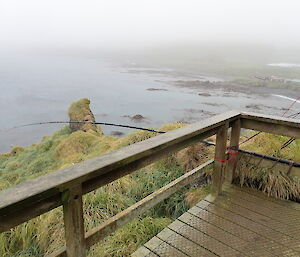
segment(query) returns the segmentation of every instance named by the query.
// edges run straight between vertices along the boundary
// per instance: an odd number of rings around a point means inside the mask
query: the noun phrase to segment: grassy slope
[[[151,137],[156,134],[143,131],[136,131],[121,139],[107,136],[101,136],[78,131],[71,134],[68,127],[65,127],[52,136],[46,137],[39,143],[26,148],[16,147],[9,153],[0,155],[0,188],[4,189],[13,185],[73,164],[120,148]],[[193,155],[193,152],[205,152],[202,156],[196,158],[200,159],[204,156],[211,156],[211,151],[195,147],[174,156],[170,156],[130,175],[122,178],[106,186],[84,196],[85,225],[87,230],[97,225],[141,199],[184,173],[184,168],[192,162],[188,157]],[[209,193],[209,188],[203,188],[197,189],[193,188],[188,191],[182,190],[171,197],[113,234],[92,248],[89,252],[89,256],[128,256],[140,245],[145,242],[168,224],[176,217],[185,211],[191,206]],[[49,253],[63,245],[64,239],[62,212],[61,207],[23,224],[14,229],[0,235],[0,256],[42,256],[46,253]],[[284,137],[262,133],[242,147],[249,150],[300,162],[300,142],[298,139],[285,149],[278,151],[279,147],[288,139]],[[162,130],[171,130],[183,126],[183,124],[171,124],[163,127]]]
[[[300,140],[296,140],[287,147],[283,149],[280,149],[281,147],[289,138],[287,137],[265,133],[260,133],[259,135],[255,137],[247,143],[243,145],[242,144],[242,148],[247,149],[247,150],[272,156],[278,157],[283,159],[292,160],[296,162],[300,162]],[[257,132],[253,132],[252,131],[249,135],[251,136],[253,134]]]
[[[72,165],[76,163],[117,149],[154,136],[154,132],[136,131],[123,138],[118,138],[97,135],[80,131],[71,133],[69,127],[65,127],[52,136],[44,137],[42,141],[27,148],[16,147],[9,153],[0,155],[0,190],[47,173],[59,169]],[[108,218],[116,214],[184,173],[184,169],[179,163],[176,156],[170,156],[128,176],[122,178],[106,186],[84,196],[85,225],[87,230],[99,224]],[[91,249],[89,253],[90,256],[127,256],[168,224],[176,217],[187,210],[188,203],[203,198],[205,194],[200,190],[193,189],[186,202],[183,196],[187,190],[182,190],[141,216],[138,220],[130,223]],[[0,256],[42,256],[46,253],[49,253],[63,245],[64,239],[63,224],[61,207],[23,224],[10,231],[0,235]],[[162,130],[171,130],[183,126],[183,124],[171,124],[163,127]]]

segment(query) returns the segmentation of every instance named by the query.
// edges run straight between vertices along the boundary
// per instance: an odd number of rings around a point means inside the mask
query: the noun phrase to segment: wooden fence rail
[[[84,234],[84,222],[82,202],[82,195],[94,190],[145,166],[165,156],[176,152],[192,144],[216,134],[217,134],[215,156],[215,160],[223,160],[225,157],[228,128],[232,127],[231,134],[230,146],[238,146],[241,128],[252,129],[296,138],[300,138],[300,130],[299,125],[295,120],[278,117],[231,111],[176,130],[160,135],[113,152],[40,177],[36,179],[20,184],[0,192],[0,232],[6,231],[22,223],[62,205],[63,206],[66,242],[66,246],[50,256],[64,256],[81,257],[86,256],[86,249],[99,241],[119,227],[172,194],[180,188],[190,183],[196,178],[200,176],[202,170],[213,164],[212,187],[214,195],[218,195],[222,189],[223,181],[230,183],[234,175],[237,158],[231,158],[225,174],[223,161],[210,161],[186,174],[145,198],[139,202],[113,217],[99,226]]]
[[[85,234],[86,245],[88,249],[89,248],[119,228],[135,218],[139,215],[150,209],[157,204],[167,198],[171,195],[176,192],[183,187],[193,182],[202,176],[204,171],[212,167],[213,161],[214,160],[210,160],[180,177],[156,191],[146,197],[123,211],[112,217],[100,225],[92,229]],[[66,247],[65,246],[47,257],[66,256]]]

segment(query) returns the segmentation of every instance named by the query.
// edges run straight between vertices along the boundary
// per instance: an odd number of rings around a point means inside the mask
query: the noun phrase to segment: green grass
[[[90,249],[88,256],[92,257],[101,256],[106,257],[113,256],[115,257],[128,256],[136,249],[141,245],[146,242],[150,239],[170,223],[171,223],[172,219],[168,218],[154,218],[147,216],[149,217],[142,218],[130,223],[119,230],[118,232],[113,234],[105,239],[102,244],[98,244]]]
[[[68,127],[64,127],[64,128],[57,132],[51,137],[44,137],[42,141],[38,144],[35,144],[27,148],[23,148],[17,147],[13,148],[10,153],[0,155],[0,174],[1,178],[0,185],[0,190],[8,187],[36,177],[57,169],[64,163],[56,157],[57,151],[57,147],[61,141],[70,136],[70,131]]]
[[[241,185],[245,185],[259,189],[266,193],[275,197],[300,201],[300,181],[299,176],[288,175],[289,165],[276,165],[276,162],[269,164],[261,162],[259,166],[258,164],[259,160],[250,159],[247,157],[242,158],[238,165],[237,172],[239,177],[238,181]],[[266,133],[261,133],[243,146],[244,149],[263,154],[297,162],[300,162],[300,140],[296,140],[287,147],[283,149],[280,149],[283,144],[290,138]]]
[[[243,149],[276,157],[289,160],[292,160],[296,162],[300,162],[300,140],[296,140],[293,142],[287,147],[283,149],[280,149],[283,144],[290,138],[288,137],[282,136],[266,133],[260,133],[260,134],[252,139],[247,143],[242,146]],[[253,134],[257,132],[251,132],[250,131],[249,136],[253,135]]]
[[[27,148],[15,147],[8,153],[0,155],[0,188],[4,189],[19,183],[74,164],[112,151],[120,148],[146,139],[155,136],[155,133],[144,131],[135,131],[123,138],[117,138],[78,131],[72,133],[68,127],[64,127],[52,136],[44,137],[42,141]],[[213,148],[204,148],[197,144],[174,155],[168,156],[142,169],[115,181],[84,196],[84,207],[85,229],[87,231],[135,203],[206,160],[213,155]],[[90,249],[89,256],[128,256],[141,245],[155,235],[169,223],[211,192],[209,186],[203,187],[190,186],[179,191],[149,210],[138,218],[115,232]],[[40,256],[58,249],[64,245],[64,233],[62,208],[60,207],[16,227],[7,232],[0,234],[0,256],[6,257],[11,256]],[[288,139],[284,137],[263,133],[243,146],[245,149],[299,162],[300,141],[296,140],[287,148],[280,151],[276,150]],[[299,187],[295,183],[285,184],[283,178],[273,172],[251,173],[254,171],[249,169],[249,177],[264,182],[268,190],[280,193],[287,189],[297,193]],[[166,125],[160,129],[167,131],[181,127],[186,124],[177,123]]]
[[[153,133],[144,131],[135,131],[123,138],[116,138],[87,132],[77,131],[72,133],[68,127],[64,127],[52,136],[44,137],[42,141],[26,148],[16,147],[8,153],[0,155],[0,189],[4,189],[14,185],[45,174],[109,152],[157,135]],[[111,183],[84,196],[84,207],[85,227],[86,231],[94,227],[165,185],[184,174],[185,170],[176,155],[172,155]],[[152,237],[178,216],[187,210],[188,206],[185,196],[190,189],[186,188],[176,193],[122,228],[92,248],[89,252],[89,256],[128,256],[142,244]],[[7,232],[0,234],[0,256],[6,257],[11,256],[42,256],[55,250],[64,245],[64,234],[62,210],[60,207],[22,224]],[[164,125],[161,130],[170,130],[185,126],[180,123]],[[180,160],[184,158],[181,153]]]

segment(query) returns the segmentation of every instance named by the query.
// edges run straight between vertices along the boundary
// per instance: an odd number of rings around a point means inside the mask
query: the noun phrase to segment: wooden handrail
[[[160,189],[86,234],[84,234],[83,223],[82,197],[83,195],[147,165],[165,156],[178,151],[190,145],[213,135],[217,134],[215,158],[212,184],[213,194],[217,195],[221,191],[224,180],[230,183],[235,170],[237,158],[231,159],[227,168],[225,177],[224,174],[224,162],[228,129],[232,126],[230,146],[234,147],[238,146],[240,128],[252,129],[296,138],[300,138],[300,128],[299,123],[292,119],[252,113],[242,113],[235,111],[227,112],[188,126],[175,130],[123,148],[119,150],[75,165],[65,169],[56,171],[10,188],[0,192],[0,233],[62,205],[64,210],[64,218],[67,247],[50,256],[67,256],[84,257],[87,248],[133,218],[189,183],[198,176],[201,169],[213,163],[212,161],[193,170]]]
[[[82,192],[84,194],[143,167],[164,156],[177,151],[191,144],[216,134],[217,129],[221,126],[238,118],[241,114],[235,111],[231,111],[190,125],[149,139],[123,148],[117,151],[88,160],[65,169],[56,171],[10,188],[0,192],[0,232],[5,231],[19,224],[42,214],[62,205],[61,194],[65,191],[82,183]]]
[[[255,130],[270,133],[285,136],[291,137],[299,139],[300,137],[300,124],[294,119],[287,118],[269,115],[257,114],[256,113],[244,112],[245,113],[241,113],[241,126],[242,128]]]
[[[205,170],[211,167],[213,163],[213,160],[210,160],[196,168],[190,171],[166,185],[154,192],[128,208],[105,221],[105,222],[85,233],[86,244],[87,248],[89,248],[116,230],[135,218],[139,215],[150,209],[157,204],[167,198],[174,193],[185,186],[191,183],[202,176]],[[66,248],[65,246],[60,249],[47,256],[48,257],[61,257],[66,256]]]

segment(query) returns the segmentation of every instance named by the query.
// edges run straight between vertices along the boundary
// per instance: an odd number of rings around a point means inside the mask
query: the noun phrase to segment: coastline
[[[57,125],[33,127],[7,131],[10,127],[35,122],[62,120],[67,120],[66,109],[70,102],[83,97],[91,99],[92,103],[91,107],[97,121],[141,126],[146,127],[158,127],[170,122],[182,122],[191,123],[231,109],[235,109],[259,112],[278,115],[289,105],[290,100],[273,96],[278,95],[291,98],[296,98],[299,91],[283,88],[271,88],[264,86],[251,86],[244,81],[237,81],[222,75],[188,72],[184,70],[161,67],[162,66],[152,67],[136,63],[132,64],[106,60],[85,58],[74,60],[67,56],[52,57],[50,61],[44,56],[37,58],[40,68],[33,59],[30,68],[17,80],[12,81],[15,73],[26,64],[25,60],[16,71],[12,70],[10,75],[2,83],[7,97],[1,98],[0,107],[0,116],[7,118],[0,123],[0,152],[7,152],[15,145],[27,146],[40,140],[43,136],[48,135],[59,129]],[[132,130],[104,127],[104,134],[122,137],[131,132]],[[59,62],[70,65],[67,70],[64,66],[54,67]],[[49,80],[36,79],[43,75]],[[131,118],[140,115],[144,119],[135,119]],[[85,70],[81,69],[81,62],[85,63]],[[47,90],[41,90],[44,85],[48,85]],[[27,84],[30,83],[30,89],[26,89]],[[54,73],[55,71],[56,77],[52,77]]]

